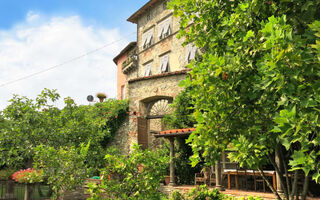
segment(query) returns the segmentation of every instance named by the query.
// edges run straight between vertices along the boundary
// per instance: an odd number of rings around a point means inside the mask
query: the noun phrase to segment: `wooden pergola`
[[[174,143],[174,139],[177,137],[181,137],[190,135],[190,134],[197,129],[194,128],[187,128],[183,129],[175,129],[162,131],[155,134],[154,135],[156,138],[163,137],[169,140],[170,142],[170,181],[169,185],[172,186],[176,185],[175,181],[174,156],[175,158]],[[223,186],[221,184],[221,180],[222,176],[221,172],[220,161],[217,161],[215,168],[216,180],[216,188],[219,190],[224,190]]]

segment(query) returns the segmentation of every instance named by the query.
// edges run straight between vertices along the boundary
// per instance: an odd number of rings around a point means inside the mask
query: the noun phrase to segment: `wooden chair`
[[[206,172],[203,168],[200,173],[196,173],[195,176],[195,185],[197,185],[197,183],[201,183],[206,184],[208,179],[208,172]]]
[[[263,190],[263,192],[266,192],[265,182],[263,178],[260,173],[260,172],[253,170],[254,177],[254,181],[255,191],[257,191],[258,185],[258,184],[262,184]]]
[[[209,186],[212,186],[212,184],[215,185],[216,183],[216,177],[215,173],[210,173],[209,180]]]

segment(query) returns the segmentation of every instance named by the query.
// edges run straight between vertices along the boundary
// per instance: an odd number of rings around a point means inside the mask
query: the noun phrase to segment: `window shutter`
[[[166,72],[168,68],[168,62],[169,56],[167,55],[165,55],[161,58],[163,59],[162,63],[163,63],[161,68],[161,72]]]
[[[171,20],[170,19],[166,20],[166,22],[164,24],[164,32],[163,30],[164,33],[163,34],[169,35],[171,31],[170,30],[170,24]]]
[[[162,61],[164,61],[163,57],[160,57],[160,61],[159,72],[162,73],[162,67],[164,62]]]
[[[162,23],[160,24],[159,25],[158,34],[158,38],[160,38],[161,40],[163,32],[164,28],[164,24]]]
[[[187,46],[187,52],[185,60],[185,62],[189,62],[190,58],[190,55],[192,50],[192,46],[193,45],[189,44]]]
[[[148,35],[147,44],[147,45],[151,45],[152,44],[153,32],[154,31],[150,31]]]
[[[151,74],[151,63],[147,64],[145,67],[145,71],[144,76],[150,76]]]
[[[191,60],[193,60],[194,59],[196,54],[197,48],[196,46],[193,46],[191,50],[190,59]]]
[[[141,147],[142,149],[146,149],[148,146],[147,128],[147,119],[139,117],[138,118],[138,143]]]
[[[148,33],[144,33],[142,37],[142,46],[143,48],[146,44],[148,37]]]

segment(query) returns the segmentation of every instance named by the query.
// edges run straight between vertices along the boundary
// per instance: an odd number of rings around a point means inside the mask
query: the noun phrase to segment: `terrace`
[[[138,58],[137,53],[137,49],[136,47],[133,49],[129,52],[128,51],[128,56],[126,60],[122,63],[122,69],[124,74],[126,74],[131,70],[137,67],[137,60]]]

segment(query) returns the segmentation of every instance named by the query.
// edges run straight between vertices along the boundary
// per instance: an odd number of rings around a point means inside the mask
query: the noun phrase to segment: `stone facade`
[[[151,0],[127,20],[137,24],[137,64],[126,73],[126,95],[130,101],[129,105],[130,115],[124,125],[116,135],[114,143],[124,153],[129,151],[134,143],[138,143],[150,147],[156,146],[160,143],[153,136],[153,132],[162,131],[164,127],[161,122],[164,113],[160,110],[168,107],[165,103],[170,103],[182,89],[177,84],[184,79],[188,70],[184,67],[187,65],[186,56],[188,48],[182,46],[184,40],[176,37],[180,27],[178,18],[173,17],[173,11],[167,9],[165,0]],[[156,106],[159,113],[155,112],[151,115],[151,109]],[[161,101],[158,106],[157,101]]]

